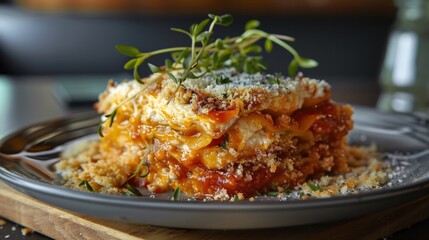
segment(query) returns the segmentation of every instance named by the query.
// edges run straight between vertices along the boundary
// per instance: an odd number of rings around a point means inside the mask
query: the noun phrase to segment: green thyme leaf
[[[170,59],[166,59],[165,61],[165,65],[167,69],[172,69],[173,67],[173,63]]]
[[[133,76],[135,80],[141,84],[143,84],[143,83],[140,76],[138,72],[138,68],[140,67],[144,60],[143,58],[138,58],[135,63],[134,67]]]
[[[106,122],[106,121],[110,120],[109,127],[112,127],[113,124],[117,113],[117,107],[116,109],[111,112],[111,113],[104,116],[106,119],[101,122],[98,126],[98,131],[97,129],[98,134],[100,137],[104,137],[103,130],[104,125]]]
[[[197,25],[196,25],[194,30],[193,33],[194,36],[199,35],[203,30],[205,26],[209,23],[210,19],[206,19],[202,21]]]
[[[288,73],[291,78],[293,78],[297,75],[298,67],[298,61],[297,63],[296,59],[293,59],[290,63],[288,69]]]
[[[179,59],[182,53],[182,51],[174,51],[176,52],[172,52],[171,55],[172,60],[176,63],[179,63],[180,59]]]
[[[260,53],[262,52],[262,48],[261,47],[256,45],[251,45],[253,46],[249,46],[242,49],[241,51],[246,54],[251,53]]]
[[[203,32],[199,34],[198,34],[196,38],[197,43],[198,42],[207,41],[208,38],[210,34],[209,32]]]
[[[124,65],[124,69],[127,70],[132,70],[135,66],[137,59],[135,58],[130,60]]]
[[[316,191],[320,190],[320,187],[317,185],[310,182],[307,182],[307,184],[310,188],[312,191]]]
[[[100,137],[103,138],[104,137],[103,130],[103,126],[105,122],[103,122],[105,121],[101,122],[98,126],[97,132]]]
[[[215,42],[215,47],[217,50],[221,50],[225,48],[225,45],[223,41],[221,40],[223,39],[217,39]]]
[[[153,73],[157,73],[161,71],[162,70],[158,67],[150,63],[148,63],[148,65],[150,69],[152,72]]]
[[[171,30],[177,32],[185,34],[189,36],[189,37],[193,37],[192,36],[188,31],[178,28],[171,28]]]
[[[135,188],[135,187],[128,183],[126,183],[125,186],[126,187],[128,191],[137,196],[142,196],[141,192]]]
[[[138,168],[137,171],[136,175],[141,178],[144,178],[148,176],[150,172],[150,167],[146,161],[147,160],[141,160],[141,163]],[[145,166],[145,170],[146,171],[142,172],[143,171],[142,167]]]
[[[145,59],[144,57],[138,57],[140,58],[136,58],[136,61],[134,67],[137,68],[141,66]]]
[[[219,17],[220,16],[218,16],[214,14],[208,14],[208,17],[213,20],[214,20]]]
[[[192,79],[198,79],[198,78],[194,73],[190,72],[189,72],[187,76],[187,78]]]
[[[298,65],[303,68],[313,68],[318,66],[318,62],[312,59],[300,57],[297,61],[298,61]]]
[[[174,191],[172,196],[172,200],[177,201],[179,200],[180,194],[180,189],[178,186]]]
[[[142,157],[140,162],[133,174],[129,176],[127,180],[121,185],[121,188],[125,187],[132,192],[134,191],[131,189],[129,189],[133,186],[129,184],[129,181],[134,178],[137,177],[144,178],[148,176],[150,172],[150,167],[146,160],[147,155],[147,151],[146,154],[144,157]],[[137,193],[133,195],[138,195]],[[142,167],[144,166],[145,168]],[[144,173],[143,171],[144,169]]]
[[[176,77],[172,74],[168,72],[167,73],[171,79],[172,79],[174,83],[178,84],[178,81]]]
[[[219,24],[223,26],[230,26],[228,25],[232,24],[233,21],[233,17],[231,15],[227,14],[223,15],[219,17],[220,18],[220,22]]]
[[[134,68],[133,75],[134,79],[138,82],[142,84],[143,84],[143,82],[138,72],[138,68]]]
[[[184,53],[183,60],[182,64],[183,64],[184,69],[189,69],[191,67],[192,61],[192,57],[193,57],[191,52],[189,51],[188,51]]]
[[[248,21],[245,25],[245,30],[255,29],[259,27],[260,25],[260,21],[256,20],[252,20]]]
[[[111,119],[110,120],[109,127],[112,127],[113,124],[117,113],[117,109],[116,109],[110,114],[105,116]]]
[[[214,66],[215,64],[217,66],[219,63],[219,59],[218,54],[216,51],[213,55],[212,61]]]
[[[266,53],[267,52],[271,52],[272,50],[273,45],[271,40],[268,38],[265,40],[265,46],[264,44],[265,48]]]
[[[115,47],[121,54],[126,55],[131,57],[135,57],[139,56],[140,52],[136,47],[125,45],[116,45]]]
[[[220,16],[212,14],[208,14],[209,18],[217,22],[215,23],[224,26],[229,26],[233,21],[233,17],[231,15],[227,14]]]
[[[86,187],[88,191],[92,192],[94,191],[92,187],[88,181],[86,180],[82,180],[82,182],[78,185],[80,186],[84,186]]]

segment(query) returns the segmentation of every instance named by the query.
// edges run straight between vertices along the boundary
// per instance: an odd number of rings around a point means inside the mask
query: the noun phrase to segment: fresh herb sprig
[[[192,71],[198,66],[198,62],[201,57],[207,53],[206,49],[211,39],[215,25],[229,26],[232,22],[232,15],[226,15],[220,16],[214,15],[209,15],[209,18],[204,20],[198,24],[193,24],[188,31],[178,28],[171,28],[171,30],[187,35],[191,40],[191,47],[177,47],[162,49],[150,52],[143,53],[133,46],[121,45],[117,45],[116,49],[123,54],[134,58],[130,60],[123,66],[127,70],[133,70],[134,78],[142,84],[141,77],[139,76],[138,69],[147,59],[159,54],[170,53],[172,54],[172,59],[167,59],[165,63],[165,67],[161,68],[149,63],[148,66],[153,73],[158,72],[167,73],[174,82],[179,86],[188,78],[198,78],[202,76],[195,75],[195,71]],[[171,72],[173,71],[181,71],[178,77]],[[204,31],[204,29],[211,20],[208,30]],[[201,45],[198,48],[197,44]]]
[[[291,77],[295,77],[298,67],[305,68],[312,68],[318,65],[317,61],[307,58],[301,57],[296,50],[289,45],[286,41],[295,41],[292,37],[276,34],[271,34],[258,29],[260,22],[256,20],[249,21],[245,26],[245,30],[241,35],[236,37],[212,40],[215,25],[229,26],[233,20],[231,15],[223,15],[221,16],[209,14],[208,18],[197,24],[193,24],[188,31],[180,28],[172,28],[171,30],[187,35],[191,40],[191,47],[177,47],[162,49],[150,52],[142,52],[135,47],[124,45],[117,45],[116,48],[122,54],[132,57],[123,67],[127,70],[133,70],[134,78],[141,83],[143,83],[137,69],[148,59],[156,55],[168,53],[172,55],[171,59],[167,59],[164,66],[160,67],[150,63],[148,65],[150,70],[154,73],[166,73],[176,83],[178,88],[182,85],[185,80],[199,78],[208,73],[210,73],[214,70],[226,67],[234,67],[239,71],[243,71],[249,73],[255,73],[266,69],[261,56],[252,56],[252,54],[258,54],[262,52],[262,48],[255,43],[261,40],[265,40],[264,48],[266,52],[271,52],[273,47],[273,42],[291,53],[294,59],[289,63],[288,72]],[[208,29],[204,30],[209,25]]]
[[[136,81],[144,85],[144,83],[139,74],[139,69],[145,61],[154,56],[162,54],[171,54],[171,58],[166,59],[164,66],[157,66],[148,62],[149,69],[154,73],[158,73],[167,74],[170,78],[177,86],[174,93],[176,93],[187,79],[195,79],[200,78],[207,74],[213,74],[213,71],[219,69],[227,67],[232,67],[239,71],[243,71],[250,74],[266,70],[266,67],[262,60],[262,56],[256,55],[262,53],[262,47],[256,43],[264,39],[264,48],[266,52],[271,52],[273,48],[274,43],[286,50],[291,54],[293,58],[288,66],[288,73],[291,78],[295,77],[299,67],[304,68],[313,68],[319,64],[314,60],[300,56],[296,50],[290,46],[287,42],[291,42],[295,39],[288,36],[268,33],[259,29],[260,22],[256,20],[252,20],[246,23],[244,32],[240,36],[213,39],[215,25],[228,26],[232,23],[233,19],[231,15],[217,15],[209,14],[207,19],[193,25],[187,30],[176,28],[172,28],[171,30],[181,33],[189,37],[191,41],[191,47],[176,47],[161,49],[149,52],[142,52],[136,47],[125,45],[115,45],[116,49],[121,53],[132,58],[124,64],[124,69],[129,70],[133,70],[133,75]],[[134,98],[144,90],[141,90],[133,96],[126,99],[113,109],[111,113],[105,115],[105,119],[100,124],[98,130],[99,135],[103,138],[103,125],[110,120],[109,126],[111,127],[114,121],[118,109],[125,103]],[[231,81],[227,78],[221,78],[214,76],[216,84],[225,84]],[[269,80],[270,84],[279,84],[279,78],[277,77]],[[172,100],[173,94],[168,101]]]

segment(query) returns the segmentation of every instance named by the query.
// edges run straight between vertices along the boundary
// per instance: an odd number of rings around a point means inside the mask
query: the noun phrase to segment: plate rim
[[[120,207],[144,209],[174,210],[198,212],[201,211],[210,212],[214,214],[219,211],[225,213],[233,213],[247,211],[259,212],[264,211],[298,211],[315,210],[340,206],[350,206],[368,203],[373,203],[376,201],[393,199],[396,197],[405,197],[409,195],[416,196],[427,196],[429,193],[429,176],[424,175],[425,177],[416,181],[388,187],[356,193],[325,198],[311,198],[306,200],[294,199],[281,200],[276,198],[252,202],[251,201],[223,202],[194,200],[190,201],[186,200],[175,201],[157,198],[130,196],[126,196],[88,192],[64,187],[56,184],[34,179],[9,170],[0,163],[0,179],[8,185],[22,193],[29,196],[40,200],[37,196],[51,197],[55,199],[65,199],[73,201],[85,201],[94,204],[99,204],[105,207]],[[65,124],[70,121],[70,117],[63,117],[32,124],[17,130],[0,139],[0,146],[2,146],[6,140],[26,132],[30,128],[39,125],[48,125],[53,122],[61,122]],[[92,112],[86,112],[73,114],[71,118],[77,121],[90,119],[100,116]],[[360,110],[381,113],[369,107],[353,106]],[[55,204],[41,200],[50,205],[64,209],[69,209],[60,204]],[[235,227],[229,229],[249,229],[246,227]],[[166,227],[175,227],[173,224]],[[3,158],[2,153],[0,153],[0,158]],[[76,212],[80,211],[70,210]],[[195,228],[191,226],[188,228]]]
[[[145,197],[113,195],[114,194],[95,193],[67,188],[63,186],[52,184],[23,177],[8,170],[0,165],[0,179],[10,186],[17,186],[23,189],[46,194],[58,197],[79,200],[83,200],[120,206],[125,205],[132,205],[136,207],[159,207],[166,208],[187,207],[191,209],[203,207],[207,209],[207,205],[211,205],[218,210],[230,210],[231,207],[239,207],[243,210],[256,210],[259,208],[267,209],[268,208],[280,209],[297,208],[313,208],[331,206],[342,204],[351,204],[377,200],[425,190],[429,190],[429,178],[419,180],[414,182],[378,189],[370,190],[358,193],[322,198],[312,198],[305,200],[296,199],[280,200],[266,200],[253,202],[249,201],[226,202],[193,200],[191,201],[186,200],[176,201],[164,199]],[[101,196],[109,196],[105,199]],[[58,193],[64,193],[63,195]]]

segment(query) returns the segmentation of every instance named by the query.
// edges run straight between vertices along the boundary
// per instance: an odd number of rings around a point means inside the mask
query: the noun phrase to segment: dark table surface
[[[99,92],[103,91],[109,79],[113,79],[118,82],[127,77],[123,75],[107,76],[57,76],[53,77],[49,76],[33,76],[19,77],[0,75],[0,108],[2,115],[0,118],[0,138],[22,127],[38,122],[66,116],[75,112],[87,111],[91,111],[93,103],[96,99]],[[340,77],[334,77],[327,79],[332,85],[333,97],[336,101],[369,106],[375,106],[379,92],[378,83],[374,80],[347,79],[347,82]],[[0,227],[0,239],[50,239],[42,235],[35,233],[25,236],[21,235],[22,226],[17,223],[6,221]],[[385,237],[389,239],[423,239],[426,234],[426,229],[429,228],[429,219],[428,219]]]

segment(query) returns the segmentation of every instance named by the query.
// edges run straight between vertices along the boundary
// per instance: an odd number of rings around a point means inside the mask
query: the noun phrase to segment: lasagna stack
[[[138,188],[145,188],[154,193],[170,191],[178,188],[191,198],[226,201],[235,196],[250,197],[273,190],[291,188],[306,181],[331,173],[343,173],[349,171],[349,163],[355,159],[346,142],[346,135],[353,127],[351,106],[335,104],[331,99],[330,87],[326,82],[298,76],[294,79],[270,75],[240,73],[233,69],[223,69],[196,79],[188,79],[179,87],[165,74],[155,74],[144,80],[144,85],[134,81],[111,84],[100,96],[97,108],[100,113],[109,114],[116,110],[114,122],[106,121],[103,128],[103,136],[99,142],[86,146],[87,157],[81,159],[79,164],[75,164],[76,156],[64,156],[57,168],[68,181],[67,185],[76,187],[85,179],[96,192],[120,192],[126,182]]]

